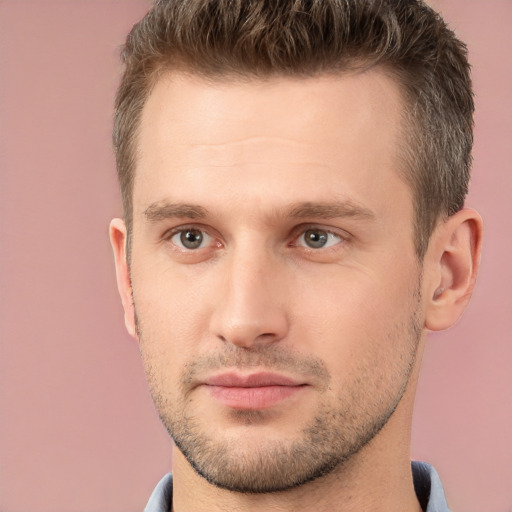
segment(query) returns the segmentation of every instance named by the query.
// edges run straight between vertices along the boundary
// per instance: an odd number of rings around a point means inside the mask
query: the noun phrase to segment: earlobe
[[[114,255],[118,290],[120,294],[124,312],[125,325],[130,335],[137,339],[135,321],[135,314],[132,289],[130,280],[129,267],[127,260],[126,248],[127,234],[126,225],[122,219],[116,218],[111,221],[109,230],[111,243]]]
[[[440,223],[433,234],[426,257],[429,275],[425,282],[427,289],[423,289],[426,296],[426,310],[425,325],[427,329],[434,331],[446,329],[456,323],[468,304],[472,294],[475,283],[480,260],[482,240],[482,219],[476,211],[469,209],[463,209]]]

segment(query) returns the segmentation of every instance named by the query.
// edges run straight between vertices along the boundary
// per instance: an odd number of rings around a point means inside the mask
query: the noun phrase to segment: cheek
[[[165,271],[155,272],[140,270],[135,268],[132,275],[132,280],[142,356],[146,359],[151,359],[153,366],[162,368],[162,374],[167,374],[171,378],[177,378],[185,363],[197,355],[199,345],[203,342],[211,313],[210,286],[199,279],[191,279],[176,272]]]
[[[326,273],[318,273],[313,276],[307,276],[290,295],[290,299],[295,301],[298,312],[297,320],[307,318],[318,328],[331,326],[340,329],[340,333],[352,326],[360,331],[371,330],[379,326],[383,327],[387,323],[395,323],[397,319],[403,317],[403,312],[407,310],[415,290],[417,278],[412,272],[407,276],[404,272],[393,277],[384,270],[381,272],[346,268]],[[293,279],[298,281],[295,275]]]
[[[310,346],[304,347],[319,355],[332,369],[333,376],[355,372],[357,367],[393,365],[394,360],[409,352],[415,324],[414,319],[418,306],[417,290],[419,278],[417,272],[412,270],[408,275],[398,273],[396,278],[383,271],[380,276],[375,273],[351,272],[341,272],[326,279],[313,280],[295,294],[295,311],[294,320],[295,332]]]

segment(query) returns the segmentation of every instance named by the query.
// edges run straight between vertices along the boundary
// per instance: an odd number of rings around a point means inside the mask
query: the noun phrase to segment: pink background
[[[156,415],[146,389],[137,347],[124,331],[107,234],[108,221],[121,212],[110,144],[113,95],[119,77],[118,48],[131,25],[144,13],[150,3],[140,0],[3,0],[0,4],[0,252],[0,338],[0,511],[5,512],[140,512],[157,480],[170,468],[171,444]],[[478,106],[473,186],[468,203],[482,213],[486,226],[484,261],[474,299],[463,320],[451,331],[430,336],[415,414],[412,457],[433,462],[440,473],[453,509],[462,512],[512,512],[512,156],[512,2],[508,0],[438,0],[433,2],[470,47]]]

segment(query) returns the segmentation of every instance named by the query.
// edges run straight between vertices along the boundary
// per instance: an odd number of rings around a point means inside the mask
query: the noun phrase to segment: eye
[[[340,243],[343,239],[342,237],[326,230],[317,228],[311,228],[304,231],[297,239],[297,245],[313,249],[318,249],[327,248]]]
[[[173,234],[170,239],[171,242],[181,248],[189,250],[192,250],[201,248],[211,244],[214,239],[209,235],[201,230],[193,228],[187,228],[179,231]]]

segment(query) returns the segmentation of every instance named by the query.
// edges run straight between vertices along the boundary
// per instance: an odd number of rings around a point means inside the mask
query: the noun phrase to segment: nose
[[[285,338],[289,327],[286,311],[285,292],[282,269],[277,258],[266,251],[249,247],[238,249],[228,256],[222,269],[220,278],[221,284],[216,295],[218,299],[211,318],[211,332],[218,339],[239,347],[250,349],[277,342]]]

